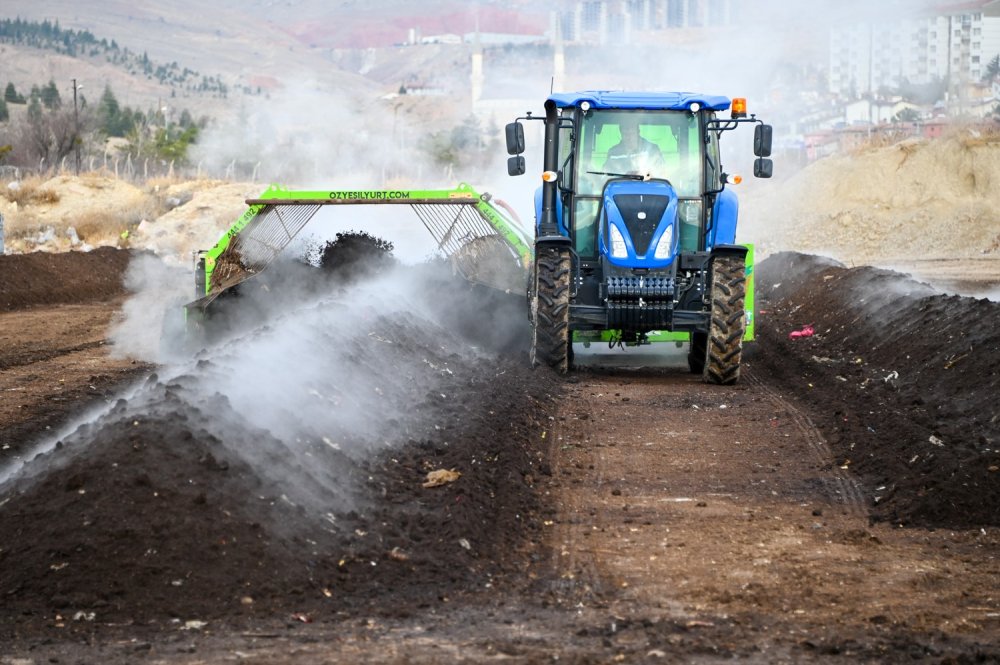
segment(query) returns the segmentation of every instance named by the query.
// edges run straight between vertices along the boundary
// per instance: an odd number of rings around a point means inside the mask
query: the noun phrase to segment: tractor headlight
[[[659,240],[654,253],[654,258],[659,259],[665,259],[670,257],[671,255],[673,235],[673,226],[671,225],[666,228]]]
[[[628,255],[624,238],[620,230],[613,224],[609,224],[609,232],[611,244],[611,256],[614,258],[627,258]]]

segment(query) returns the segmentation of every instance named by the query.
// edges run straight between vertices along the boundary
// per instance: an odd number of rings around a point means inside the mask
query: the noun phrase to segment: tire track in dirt
[[[37,363],[43,363],[64,356],[103,347],[109,343],[105,340],[100,340],[67,347],[54,348],[33,352],[26,352],[11,360],[6,360],[0,357],[0,370],[8,370],[13,368],[25,366]]]
[[[744,380],[768,396],[775,405],[785,410],[817,462],[824,465],[829,465],[829,475],[823,479],[832,498],[841,502],[846,513],[857,517],[868,516],[863,489],[858,481],[834,462],[833,452],[823,436],[809,417],[781,395],[758,378],[748,367],[743,376]]]
[[[555,522],[551,540],[551,566],[553,571],[561,571],[552,583],[560,602],[599,597],[603,590],[602,580],[606,577],[599,568],[599,559],[587,555],[574,520]],[[564,403],[572,404],[567,413],[557,418],[551,432],[553,439],[553,448],[557,451],[552,460],[553,477],[568,482],[565,477],[572,474],[573,461],[567,451],[585,445],[576,441],[564,424],[567,419],[594,422],[594,412],[584,394],[588,389],[590,383],[579,381],[564,397]],[[604,457],[596,456],[594,464],[589,466],[590,482],[594,488],[603,488],[605,481]]]

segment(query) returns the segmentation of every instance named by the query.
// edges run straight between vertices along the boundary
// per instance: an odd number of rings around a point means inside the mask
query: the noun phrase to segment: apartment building
[[[897,89],[902,83],[925,84],[938,80],[947,81],[951,92],[956,94],[969,85],[981,81],[991,59],[1000,53],[1000,0],[982,0],[974,2],[940,3],[916,14],[835,26],[830,30],[829,92],[846,96],[855,96],[878,92],[880,88]]]

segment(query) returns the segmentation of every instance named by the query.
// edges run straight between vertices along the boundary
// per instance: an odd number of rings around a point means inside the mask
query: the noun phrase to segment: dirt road
[[[116,395],[115,390],[124,379],[141,374],[146,368],[128,359],[112,359],[108,352],[106,335],[108,324],[120,308],[120,300],[115,302],[39,307],[25,311],[0,313],[0,399],[0,447],[10,455],[19,455],[40,430],[50,431],[61,426],[91,403],[102,403]]]
[[[296,587],[252,599],[241,613],[195,614],[215,607],[172,585],[170,563],[138,563],[172,593],[171,614],[158,614],[128,604],[141,597],[121,588],[110,600],[78,601],[64,588],[53,598],[35,578],[9,579],[10,570],[29,572],[40,557],[45,579],[82,570],[70,544],[125,575],[137,562],[117,558],[138,535],[174,537],[237,518],[202,517],[204,498],[170,504],[180,530],[162,524],[160,503],[149,516],[159,521],[149,535],[133,522],[106,546],[76,538],[79,530],[102,530],[118,514],[79,502],[106,491],[95,478],[87,477],[85,496],[70,467],[50,498],[71,516],[65,533],[53,526],[0,543],[0,566],[8,571],[0,590],[9,609],[0,648],[0,663],[90,662],[115,663],[485,662],[539,663],[672,662],[1000,662],[1000,535],[988,510],[979,517],[982,527],[947,528],[948,513],[935,513],[936,528],[902,528],[894,521],[871,521],[873,505],[887,490],[846,459],[854,411],[852,397],[818,389],[856,381],[852,373],[842,382],[812,370],[803,380],[801,363],[824,352],[820,369],[839,360],[823,346],[777,348],[775,353],[749,349],[744,380],[732,389],[705,385],[687,372],[681,350],[652,367],[642,354],[615,352],[613,371],[585,367],[557,384],[562,395],[553,404],[513,398],[529,382],[552,379],[507,370],[476,389],[493,394],[496,417],[468,430],[462,454],[447,459],[474,480],[489,426],[498,432],[505,417],[537,463],[517,462],[516,473],[491,474],[504,485],[456,484],[455,493],[422,494],[416,477],[416,503],[398,494],[366,524],[354,519],[360,543],[386,527],[377,520],[413,519],[412,533],[428,542],[445,529],[451,546],[428,549],[438,560],[421,563],[403,558],[421,552],[414,541],[375,560],[355,575],[304,593],[339,593],[370,578],[372,590],[324,610]],[[52,415],[66,417],[74,406],[51,398],[86,395],[94,375],[106,376],[105,393],[131,380],[135,367],[109,364],[102,328],[117,306],[116,302],[0,314],[10,353],[1,357],[3,387],[30,386],[16,402],[4,395],[0,437],[14,447],[27,445]],[[497,548],[481,554],[501,566],[470,558],[458,535],[493,526]],[[212,478],[235,482],[214,459],[207,472],[178,458],[177,488]],[[46,494],[0,496],[0,519],[42,508]],[[119,504],[151,489],[148,478],[137,486],[110,485],[106,495]],[[250,563],[233,544],[218,563],[202,558],[190,565],[211,574],[215,565]],[[895,393],[865,392],[872,413],[890,414]],[[845,429],[821,428],[834,410]],[[219,568],[219,597],[234,572]],[[59,535],[67,550],[54,553],[47,543]],[[515,515],[490,516],[490,501]],[[400,450],[390,461],[405,467],[411,460]],[[771,321],[786,325],[776,299]],[[992,430],[982,428],[986,463]],[[483,505],[474,512],[458,512],[458,503]],[[997,473],[982,469],[983,476],[994,490]],[[580,351],[580,364],[605,362]],[[409,566],[387,578],[377,577],[393,566]],[[427,442],[411,463],[428,460]],[[458,410],[459,420],[474,421],[474,412]],[[859,376],[884,369],[857,365]],[[509,446],[492,460],[504,465]],[[819,285],[851,279],[837,274]],[[503,404],[516,404],[518,413],[503,412]],[[31,550],[32,539],[50,549]],[[277,569],[262,574],[282,580]]]

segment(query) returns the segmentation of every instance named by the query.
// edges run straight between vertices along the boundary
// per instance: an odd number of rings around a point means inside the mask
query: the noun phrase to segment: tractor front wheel
[[[570,345],[569,314],[571,257],[568,248],[558,246],[536,247],[535,282],[532,323],[533,327],[533,338],[531,357],[533,365],[548,365],[560,373],[566,373],[570,365]]]
[[[710,292],[711,298],[710,321],[702,379],[709,383],[726,385],[735,384],[739,380],[743,338],[746,326],[744,304],[746,285],[744,258],[739,256],[717,256],[712,261]]]

